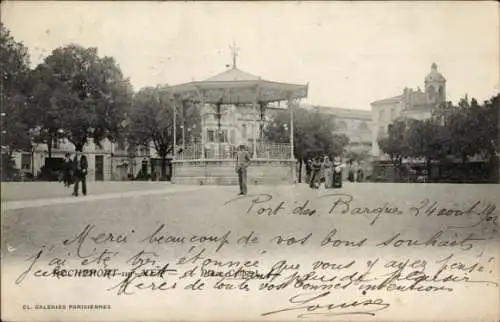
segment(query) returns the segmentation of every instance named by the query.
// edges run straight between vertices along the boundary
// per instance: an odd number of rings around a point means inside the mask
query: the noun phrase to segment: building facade
[[[388,130],[388,126],[398,118],[408,118],[412,119],[423,120],[431,118],[440,105],[446,102],[446,80],[438,70],[437,63],[432,63],[430,72],[426,76],[424,80],[425,88],[423,92],[420,88],[416,90],[409,88],[405,88],[401,94],[396,96],[375,101],[371,103],[371,110],[373,123],[372,148],[371,154],[377,158],[384,158],[383,154],[380,150],[378,143],[379,138],[387,135]]]
[[[87,156],[89,166],[88,171],[88,181],[95,181],[110,180],[112,176],[113,162],[112,158],[114,150],[114,144],[107,140],[104,140],[100,147],[92,142],[85,145],[82,152]],[[36,177],[39,176],[49,157],[48,147],[47,144],[39,144],[34,146],[33,151],[15,152],[12,154],[15,167],[25,174],[29,173]],[[62,161],[67,153],[74,155],[75,151],[75,146],[66,139],[57,139],[52,142],[51,159]]]
[[[131,178],[144,177],[150,177],[155,173],[154,177],[160,178],[161,168],[161,158],[152,145],[148,147],[138,147],[131,151],[125,146],[111,142],[105,138],[99,147],[91,141],[83,147],[83,153],[87,156],[88,162],[88,170],[87,181],[127,180]],[[33,151],[15,152],[12,155],[14,165],[21,173],[25,175],[29,173],[37,177],[41,175],[43,167],[51,160],[52,164],[59,163],[63,161],[67,153],[74,157],[75,150],[75,146],[66,139],[53,140],[52,147],[51,158],[49,158],[48,148],[47,144],[39,144],[34,147]],[[171,155],[168,155],[167,160],[173,159]],[[167,177],[169,174],[169,168],[167,167]]]

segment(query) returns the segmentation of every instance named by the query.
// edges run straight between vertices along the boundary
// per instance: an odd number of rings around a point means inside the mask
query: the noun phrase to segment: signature
[[[341,301],[337,303],[318,303],[319,300],[323,299],[332,293],[328,290],[327,292],[317,293],[300,293],[289,298],[289,303],[293,304],[292,306],[268,312],[262,313],[261,316],[267,316],[291,311],[296,312],[300,312],[297,316],[297,318],[305,318],[315,316],[322,316],[359,315],[375,316],[377,312],[381,311],[390,307],[390,304],[379,298],[348,301]]]

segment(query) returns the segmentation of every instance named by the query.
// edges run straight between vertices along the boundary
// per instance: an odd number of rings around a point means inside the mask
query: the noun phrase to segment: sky
[[[38,64],[57,47],[75,43],[88,47],[97,47],[101,56],[113,56],[136,90],[146,86],[161,84],[175,84],[208,78],[226,69],[226,65],[232,63],[231,44],[235,41],[239,49],[237,68],[269,80],[310,85],[306,103],[356,109],[369,110],[372,101],[401,94],[404,87],[424,89],[424,78],[434,61],[447,80],[447,99],[455,102],[465,95],[484,101],[499,92],[500,63],[499,6],[494,2],[312,2],[89,2],[3,1],[1,7],[1,18],[16,40],[21,41],[28,47],[33,65]]]

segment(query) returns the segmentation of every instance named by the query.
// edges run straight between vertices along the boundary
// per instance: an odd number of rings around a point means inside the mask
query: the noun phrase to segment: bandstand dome
[[[223,72],[209,78],[203,81],[194,81],[187,83],[175,85],[170,88],[174,96],[184,99],[190,99],[211,104],[240,104],[265,103],[297,99],[303,98],[307,97],[308,85],[286,83],[269,81],[241,70],[235,66]]]

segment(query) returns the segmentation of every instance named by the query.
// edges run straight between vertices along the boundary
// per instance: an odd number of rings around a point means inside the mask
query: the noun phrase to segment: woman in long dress
[[[342,186],[342,167],[341,160],[339,156],[337,156],[334,158],[333,165],[333,188],[341,188]]]
[[[324,159],[323,163],[323,167],[325,182],[325,187],[326,189],[334,187],[333,186],[333,167],[332,169],[333,164],[330,160],[328,156],[325,156]]]
[[[362,161],[360,161],[357,173],[356,180],[358,182],[363,182],[364,180],[364,162]]]
[[[349,160],[348,165],[349,163],[348,170],[348,177],[347,177],[349,182],[354,182],[354,169],[353,160]]]
[[[309,184],[310,184],[312,171],[312,162],[309,158],[306,163],[306,183]]]
[[[315,158],[312,164],[312,171],[310,183],[310,188],[316,189],[319,188],[320,183],[321,179],[321,173],[322,163],[319,157]]]

